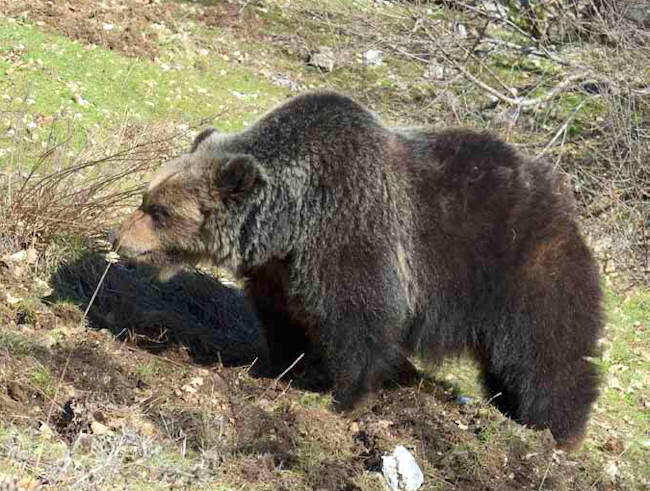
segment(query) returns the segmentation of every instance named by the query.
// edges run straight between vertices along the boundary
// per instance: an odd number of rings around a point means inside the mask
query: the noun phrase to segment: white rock
[[[614,461],[611,461],[605,466],[604,470],[605,476],[611,481],[609,482],[614,482],[619,473],[619,469],[617,465]]]
[[[27,257],[27,251],[25,250],[21,250],[19,251],[14,253],[9,256],[9,260],[13,262],[22,262],[26,261]]]
[[[47,282],[39,278],[37,278],[34,282],[39,291],[42,296],[49,296],[53,291],[53,290]]]
[[[38,253],[36,249],[32,247],[31,247],[26,250],[26,255],[25,259],[26,263],[31,265],[35,264],[38,260]]]
[[[367,66],[381,66],[383,62],[383,54],[381,50],[371,49],[363,53],[363,63]]]
[[[103,29],[106,31],[110,31],[114,29],[114,24],[108,23],[104,23],[103,25]]]
[[[46,439],[51,439],[54,435],[54,433],[52,429],[45,423],[41,423],[39,430],[40,434]]]
[[[422,472],[411,453],[405,447],[398,445],[395,449],[392,454],[382,457],[382,472],[392,491],[414,491],[420,488],[424,481],[424,477]]]

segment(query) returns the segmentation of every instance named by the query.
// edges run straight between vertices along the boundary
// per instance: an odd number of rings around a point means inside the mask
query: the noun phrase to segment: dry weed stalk
[[[179,144],[190,131],[203,124],[203,120],[183,131],[159,125],[130,125],[126,123],[99,143],[86,143],[80,148],[74,148],[70,129],[60,141],[50,142],[47,149],[37,156],[31,155],[17,138],[8,166],[0,176],[0,243],[11,243],[14,248],[27,244],[45,244],[53,237],[62,233],[87,237],[97,237],[103,234],[107,225],[113,222],[125,206],[133,205],[136,197],[141,193],[144,176],[158,164],[179,152]],[[92,136],[86,135],[85,142],[93,142]]]

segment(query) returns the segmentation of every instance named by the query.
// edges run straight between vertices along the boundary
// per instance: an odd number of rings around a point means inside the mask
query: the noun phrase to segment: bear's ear
[[[233,199],[240,200],[265,182],[262,168],[256,160],[250,155],[238,155],[233,157],[218,169],[215,178],[215,182],[219,195],[224,201]]]
[[[202,131],[196,137],[192,145],[189,153],[194,153],[202,141],[203,141],[211,135],[217,131],[213,128],[209,128]]]

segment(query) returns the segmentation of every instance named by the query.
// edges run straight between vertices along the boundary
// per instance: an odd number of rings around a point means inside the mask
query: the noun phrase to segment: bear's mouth
[[[167,254],[162,251],[152,249],[141,251],[136,251],[127,249],[125,250],[118,250],[118,253],[123,260],[127,262],[158,264],[164,264],[171,261],[171,258],[167,259]]]
[[[159,265],[175,265],[184,263],[183,259],[184,255],[181,251],[173,249],[174,250],[164,250],[148,249],[150,250],[141,251],[133,255],[127,257],[138,262],[146,262]]]

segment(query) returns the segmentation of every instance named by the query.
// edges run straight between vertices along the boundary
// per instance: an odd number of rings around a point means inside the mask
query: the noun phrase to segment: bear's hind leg
[[[550,429],[558,445],[563,448],[572,449],[581,443],[592,403],[596,399],[598,378],[595,368],[587,361],[580,358],[571,360],[563,359],[560,355],[554,359],[548,359],[549,364],[541,364],[539,360],[545,356],[530,356],[536,363],[526,364],[521,350],[511,349],[508,355],[503,352],[492,356],[491,361],[482,363],[484,383],[492,403],[503,413],[519,423],[538,429]]]
[[[551,396],[552,404],[550,429],[559,447],[570,450],[578,447],[582,441],[588,420],[592,404],[598,395],[598,376],[596,368],[588,361],[581,359],[574,363],[566,366],[562,372],[555,374],[551,389]]]

